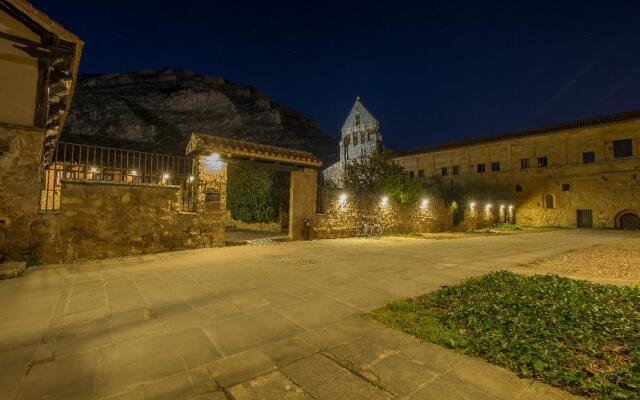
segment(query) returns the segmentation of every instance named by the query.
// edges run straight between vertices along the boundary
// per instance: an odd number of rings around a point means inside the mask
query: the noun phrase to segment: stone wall
[[[113,184],[91,181],[62,181],[61,207],[58,213],[41,216],[36,224],[32,225],[32,236],[37,239],[36,251],[46,263],[141,254],[206,247],[224,246],[224,208],[211,208],[201,213],[183,212],[179,186],[158,186]]]
[[[305,220],[312,222],[315,218],[317,195],[317,170],[313,168],[305,168],[302,170],[295,170],[291,171],[290,186],[289,234],[289,240],[300,240],[305,239]]]
[[[24,255],[29,254],[35,244],[35,240],[30,234],[30,227],[38,218],[40,183],[40,174],[43,138],[44,134],[42,129],[0,125],[0,254],[10,259],[21,259]]]
[[[321,199],[321,208],[323,212],[316,215],[313,227],[313,237],[318,239],[348,237],[352,237],[358,225],[363,223],[366,219],[367,223],[380,225],[385,233],[428,232],[437,232],[451,229],[452,221],[451,215],[442,201],[433,198],[426,203],[408,204],[397,204],[390,200],[386,202],[381,201],[380,197],[369,196],[341,199],[339,191],[323,188]]]

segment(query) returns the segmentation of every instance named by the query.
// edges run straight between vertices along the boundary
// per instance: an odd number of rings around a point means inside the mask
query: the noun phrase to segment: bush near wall
[[[288,210],[289,190],[288,174],[278,171],[260,169],[233,164],[229,164],[228,169],[227,194],[227,205],[233,219],[245,222],[272,222],[277,221],[281,210]]]

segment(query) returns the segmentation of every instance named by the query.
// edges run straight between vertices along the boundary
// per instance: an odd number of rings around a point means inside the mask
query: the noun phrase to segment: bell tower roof
[[[357,126],[374,127],[378,127],[378,121],[368,109],[364,105],[359,97],[357,97],[342,127],[343,132],[348,129],[353,128]]]

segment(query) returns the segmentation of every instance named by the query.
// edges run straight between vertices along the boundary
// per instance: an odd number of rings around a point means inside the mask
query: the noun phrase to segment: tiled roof
[[[456,142],[447,144],[416,149],[398,153],[395,157],[400,157],[445,150],[484,143],[488,143],[531,136],[565,131],[626,122],[633,120],[640,119],[640,111],[630,111],[621,113],[570,122],[557,124],[543,127],[520,131],[502,133],[495,136]]]
[[[323,164],[318,158],[311,153],[303,151],[267,145],[259,144],[248,141],[201,133],[192,133],[185,153],[190,154],[194,152],[216,152],[223,156],[247,158],[252,160],[278,162],[310,167],[319,167]]]

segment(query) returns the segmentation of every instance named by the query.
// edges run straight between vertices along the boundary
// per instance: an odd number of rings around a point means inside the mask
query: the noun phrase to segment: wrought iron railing
[[[156,185],[181,185],[182,208],[187,211],[192,211],[194,206],[194,190],[195,183],[192,159],[188,157],[183,157],[97,146],[63,142],[59,142],[50,162],[44,166],[40,206],[42,211],[53,211],[60,208],[60,204],[62,180],[97,181],[121,184]]]

